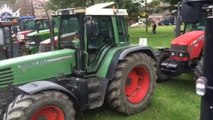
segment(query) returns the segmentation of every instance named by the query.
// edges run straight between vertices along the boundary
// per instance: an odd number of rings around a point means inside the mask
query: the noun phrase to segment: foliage
[[[104,2],[111,1],[109,0],[49,0],[48,4],[48,8],[53,10],[60,9],[68,8],[77,7],[85,7],[95,4],[95,3]]]
[[[121,2],[119,6],[121,7],[119,8],[124,8],[128,10],[129,18],[133,19],[137,19],[141,12],[141,4],[139,2],[135,3],[131,3],[133,2],[130,0],[125,0],[122,4]]]
[[[2,1],[6,1],[10,3],[15,4],[16,0],[4,0]]]
[[[175,5],[179,3],[177,2],[181,2],[181,0],[162,0],[162,2],[170,3],[171,5]]]
[[[147,4],[147,7],[148,13],[154,13],[158,12],[162,10],[162,7],[160,6],[161,2],[160,0],[153,0],[153,1]]]

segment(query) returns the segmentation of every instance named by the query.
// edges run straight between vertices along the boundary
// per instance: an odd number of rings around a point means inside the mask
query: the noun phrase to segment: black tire
[[[75,110],[71,101],[67,96],[60,92],[54,91],[45,91],[43,92],[42,92],[30,95],[26,94],[24,94],[17,96],[15,100],[9,105],[7,111],[4,116],[4,120],[31,120],[33,115],[37,116],[42,117],[38,112],[39,111],[40,113],[43,109],[47,109],[50,107],[49,112],[50,110],[55,112],[53,113],[58,115],[59,118],[60,114],[64,117],[64,120],[75,120],[74,115],[75,117]],[[33,117],[37,120],[38,117]],[[54,110],[52,107],[49,106],[54,106]],[[39,115],[36,114],[38,113]]]
[[[203,58],[202,56],[200,60],[195,68],[194,75],[195,73],[196,79],[203,75]]]
[[[134,53],[129,55],[126,58],[118,64],[113,80],[110,82],[107,90],[107,94],[106,99],[109,105],[114,109],[119,112],[129,115],[139,112],[140,112],[147,107],[147,106],[150,102],[153,94],[156,83],[157,76],[156,75],[156,69],[154,60],[149,57],[148,55],[141,53]],[[128,86],[129,79],[131,80],[130,84],[132,84],[133,80],[129,77],[129,74],[135,69],[139,67],[143,66],[149,76],[148,80],[150,84],[147,87],[147,92],[146,92],[144,97],[138,99],[140,100],[136,103],[131,102],[127,95],[126,91],[125,91]],[[139,71],[137,73],[138,77],[140,73],[141,76],[143,72],[138,73]],[[140,77],[137,82],[142,79]],[[136,89],[134,92],[137,91]]]
[[[169,58],[170,54],[169,56],[169,52],[161,51],[159,53],[158,51],[157,60],[157,78],[158,76],[157,82],[162,82],[166,81],[171,77],[167,75],[162,73],[160,67],[161,63],[168,58]]]

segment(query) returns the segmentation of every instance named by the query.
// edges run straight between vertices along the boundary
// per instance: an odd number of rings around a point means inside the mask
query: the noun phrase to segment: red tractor
[[[191,18],[186,16],[189,11],[191,6],[187,5],[189,4],[182,3],[181,8],[181,15],[178,11],[178,17],[182,16],[181,17],[185,25],[184,26],[183,34],[181,35],[180,35],[180,22],[177,22],[176,26],[176,30],[179,31],[179,34],[177,31],[176,33],[177,37],[171,42],[171,48],[167,48],[161,49],[155,54],[158,58],[158,74],[158,81],[163,81],[167,80],[170,76],[178,76],[185,72],[189,72],[193,70],[196,66],[202,55],[202,53],[204,45],[204,34],[205,34],[204,30],[197,30],[197,28],[201,28],[202,27],[197,24],[201,25],[200,20],[201,22],[201,19],[197,19],[196,16]],[[187,30],[187,25],[192,27],[190,31],[191,32],[186,32]],[[196,13],[196,11],[200,11],[200,9],[193,9]],[[202,13],[204,14],[200,13],[205,17],[206,16],[205,12]],[[196,7],[196,2],[195,5]]]

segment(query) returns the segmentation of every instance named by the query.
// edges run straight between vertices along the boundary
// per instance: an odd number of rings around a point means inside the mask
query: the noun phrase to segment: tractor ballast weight
[[[117,111],[123,113],[130,115],[141,111],[146,108],[153,94],[155,86],[156,78],[155,57],[151,48],[142,46],[129,44],[126,20],[127,14],[126,9],[113,9],[107,8],[115,3],[108,3],[98,4],[85,9],[69,9],[61,10],[60,14],[61,20],[56,50],[7,60],[0,61],[0,94],[0,106],[2,113],[5,113],[4,120],[21,119],[31,120],[41,118],[42,116],[48,118],[49,114],[45,114],[53,110],[51,117],[47,120],[54,120],[60,118],[63,120],[75,120],[75,115],[77,110],[93,109],[102,106],[105,100],[109,103],[109,105]],[[88,24],[97,25],[96,33]],[[93,32],[86,32],[90,30]]]

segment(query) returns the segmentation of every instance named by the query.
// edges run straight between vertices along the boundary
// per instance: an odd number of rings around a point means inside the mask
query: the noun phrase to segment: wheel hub
[[[142,66],[135,68],[129,72],[127,80],[126,79],[125,91],[127,98],[128,101],[134,104],[140,103],[146,96],[149,90],[150,82],[150,76],[148,71],[146,67]]]
[[[64,114],[62,110],[59,108],[55,106],[48,106],[41,108],[36,112],[35,112],[31,118],[31,120],[65,120],[64,118]]]

